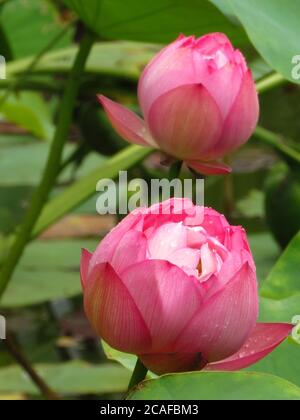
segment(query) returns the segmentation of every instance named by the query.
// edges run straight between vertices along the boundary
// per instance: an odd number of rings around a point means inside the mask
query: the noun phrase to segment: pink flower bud
[[[258,302],[257,283],[254,263],[244,230],[240,227],[230,226],[225,217],[211,209],[195,206],[188,199],[172,199],[149,208],[138,209],[126,217],[100,244],[94,254],[83,251],[81,265],[81,274],[86,314],[98,335],[116,349],[138,355],[146,366],[156,373],[201,369],[232,370],[244,368],[256,362],[269,353],[286,338],[292,329],[290,324],[256,324],[258,315]]]
[[[139,81],[138,96],[144,120],[129,110],[103,96],[99,97],[112,124],[121,137],[128,141],[139,145],[156,147],[174,158],[185,161],[189,166],[202,173],[207,174],[227,173],[231,170],[219,160],[246,142],[254,131],[258,120],[259,110],[258,98],[251,72],[247,67],[244,57],[239,50],[235,50],[225,34],[213,33],[197,39],[193,36],[187,37],[182,35],[174,42],[162,50],[146,67]]]

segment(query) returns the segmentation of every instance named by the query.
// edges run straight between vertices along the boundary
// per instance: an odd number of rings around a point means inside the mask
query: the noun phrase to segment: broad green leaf
[[[133,145],[128,147],[112,157],[96,170],[88,175],[82,178],[69,187],[62,193],[51,201],[45,206],[40,218],[39,219],[34,230],[33,235],[35,237],[53,223],[78,206],[94,194],[95,192],[98,181],[104,178],[114,178],[118,176],[119,171],[128,169],[136,164],[150,154],[152,150],[138,146]]]
[[[101,343],[106,356],[109,360],[117,361],[119,363],[124,367],[130,371],[133,372],[134,369],[137,361],[137,357],[135,355],[121,352],[109,346],[106,342],[102,340]],[[157,376],[153,373],[149,372],[148,371],[147,377],[149,378],[153,378]]]
[[[49,144],[32,142],[25,144],[22,141],[20,145],[14,142],[6,147],[0,147],[0,182],[2,186],[9,187],[21,185],[34,185],[38,182],[45,164],[49,148]]]
[[[217,31],[226,33],[234,42],[241,42],[245,41],[245,36],[243,30],[238,26],[231,23],[213,4],[206,0],[189,0],[187,5],[186,0],[145,0],[142,2],[139,0],[113,0],[101,0],[65,0],[65,3],[75,11],[85,23],[102,37],[110,39],[125,39],[152,42],[161,42],[165,43],[174,40],[181,33],[201,35],[209,32],[213,32]]]
[[[53,39],[62,31],[64,24],[60,18],[54,6],[49,1],[31,0],[15,0],[6,2],[2,9],[1,16],[1,21],[4,29],[10,42],[14,57],[24,57],[38,53]],[[71,31],[57,43],[56,48],[65,46],[69,44],[72,36]]]
[[[299,79],[295,80],[292,76],[292,70],[297,63],[292,63],[293,57],[299,55],[299,50],[300,28],[299,24],[300,16],[300,0],[285,0],[283,5],[282,0],[230,0],[233,10],[242,23],[246,30],[251,41],[262,56],[271,66],[288,79],[299,84]]]
[[[254,79],[257,81],[260,80],[266,76],[271,74],[272,73],[272,69],[263,59],[259,57],[250,62],[250,67],[252,71]]]
[[[125,369],[117,365],[111,364],[91,365],[80,361],[66,362],[68,363],[35,365],[37,371],[50,387],[60,394],[70,395],[79,394],[93,394],[116,393],[125,391],[130,378],[130,373]],[[19,366],[12,366],[0,369],[0,392],[5,393],[14,392],[25,393],[33,395],[40,395],[39,391],[26,374]]]
[[[20,141],[19,144],[15,141],[10,142],[13,144],[6,144],[2,147],[0,142],[0,187],[33,186],[39,183],[45,165],[50,146],[48,143],[40,143],[32,140],[30,141]],[[75,177],[77,179],[88,174],[88,173],[96,168],[105,161],[103,157],[95,153],[91,153],[84,161],[78,170],[74,173],[74,167],[65,168],[59,179],[60,182],[66,182]],[[74,145],[67,145],[64,150],[63,158],[67,158],[74,150]]]
[[[299,266],[300,268],[300,233],[298,233],[278,260],[264,284],[261,291],[262,296],[274,299],[281,299],[286,298],[295,294],[300,293]]]
[[[52,116],[49,108],[42,96],[36,93],[27,92],[23,92],[15,95],[10,95],[5,101],[0,108],[0,113],[9,121],[13,122],[19,126],[26,129],[29,132],[33,134],[38,138],[49,140],[51,140],[55,129],[52,120]]]
[[[114,42],[99,42],[94,45],[87,61],[85,69],[85,73],[125,77],[136,80],[145,66],[150,60],[159,50],[161,46],[154,44],[120,41]],[[74,46],[45,54],[39,61],[31,73],[69,73],[78,50],[78,47]],[[12,77],[26,70],[33,58],[28,59],[16,60],[7,64],[7,73],[8,77]]]
[[[299,362],[300,352],[300,346],[297,344],[290,338],[283,343],[276,349],[266,357],[256,364],[247,369],[249,371],[262,372],[275,375],[290,381],[300,387],[300,366]],[[290,323],[295,315],[300,314],[300,294],[281,300],[276,300],[264,298],[260,298],[260,322],[286,322]]]
[[[300,315],[300,293],[285,299],[278,300],[262,297],[260,299],[260,322],[286,322],[290,323],[295,315]]]
[[[163,376],[157,379],[145,381],[128,396],[128,400],[232,400],[300,400],[300,388],[287,381],[277,377],[260,373],[245,372],[225,373],[214,373],[195,372],[191,373],[177,374]]]
[[[257,272],[257,276],[260,283],[262,283],[270,272],[279,255],[279,249],[277,244],[269,232],[262,232],[260,233],[250,233],[248,236],[249,243],[252,251],[256,266]]]
[[[115,349],[110,346],[104,341],[102,339],[101,344],[106,356],[109,360],[117,361],[119,363],[124,367],[132,372],[134,369],[135,365],[137,361],[137,357],[135,355],[121,352]]]
[[[33,191],[32,187],[28,186],[0,186],[0,232],[6,235],[13,232],[22,219],[25,211],[25,203],[27,203]]]
[[[231,18],[235,17],[234,13],[230,4],[228,1],[229,0],[210,0],[211,2],[212,3],[220,9],[223,13]]]
[[[270,354],[259,362],[247,369],[247,371],[261,372],[271,374],[285,379],[291,382],[300,387],[300,368],[299,364],[300,352],[300,346],[294,342],[290,339],[288,339],[277,348]]]
[[[51,300],[76,296],[82,293],[79,274],[79,269],[81,248],[85,247],[93,252],[98,242],[92,240],[88,241],[76,240],[69,241],[65,240],[59,241],[36,241],[28,246],[1,301],[1,307],[19,307],[47,302]]]

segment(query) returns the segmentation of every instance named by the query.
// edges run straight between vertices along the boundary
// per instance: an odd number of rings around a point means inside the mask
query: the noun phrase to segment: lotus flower
[[[258,310],[258,298],[255,266],[243,228],[231,226],[224,217],[212,209],[196,206],[188,199],[172,199],[152,207],[137,209],[130,214],[106,236],[93,254],[83,250],[81,265],[81,276],[86,314],[98,335],[117,350],[138,355],[147,368],[158,374],[172,372],[203,369],[212,370],[235,370],[247,367],[267,355],[287,337],[293,328],[291,324],[257,324]]]
[[[165,48],[148,64],[140,78],[138,90],[139,101],[144,120],[130,110],[103,96],[98,96],[111,123],[119,135],[130,143],[157,148],[176,159],[185,161],[188,166],[203,174],[222,174],[230,172],[229,168],[220,161],[224,156],[238,148],[248,140],[256,127],[259,111],[258,98],[253,78],[244,58],[239,50],[235,50],[226,36],[220,33],[212,33],[197,39],[193,36],[187,37],[182,35],[174,42]]]

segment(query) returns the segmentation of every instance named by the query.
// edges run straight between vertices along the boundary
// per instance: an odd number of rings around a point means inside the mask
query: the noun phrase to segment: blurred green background
[[[0,302],[0,313],[6,317],[11,340],[21,347],[24,355],[52,388],[66,398],[117,398],[125,391],[130,375],[129,370],[107,358],[83,315],[79,268],[80,251],[84,246],[93,252],[99,240],[116,224],[115,216],[97,216],[95,186],[97,178],[116,176],[122,165],[110,167],[111,158],[128,146],[112,130],[97,102],[96,93],[102,93],[137,110],[136,88],[139,75],[146,64],[162,45],[175,39],[180,33],[201,35],[208,32],[225,32],[236,46],[245,54],[260,88],[261,117],[259,130],[246,147],[229,158],[234,174],[227,177],[211,177],[205,181],[205,203],[224,213],[233,224],[243,224],[247,230],[257,266],[258,276],[262,289],[261,320],[290,322],[293,315],[300,313],[300,284],[298,280],[300,251],[300,236],[295,239],[283,255],[283,251],[300,229],[300,119],[300,85],[286,81],[290,78],[291,56],[299,46],[300,2],[256,1],[154,0],[150,1],[92,0],[2,0],[0,4],[0,54],[6,58],[6,79],[0,81],[0,263],[4,263],[7,252],[42,174],[59,118],[61,98],[86,24],[95,34],[95,42],[80,81],[80,88],[58,178],[50,196],[50,204],[53,217],[36,228],[37,239],[29,244]],[[42,398],[40,392],[16,362],[13,354],[4,341],[0,341],[0,399]],[[292,342],[287,342],[252,370],[278,375],[300,386],[299,346]],[[166,177],[166,170],[160,163],[160,154],[153,154],[138,165],[129,165],[131,178]],[[106,353],[130,367],[131,360],[106,348]],[[276,23],[267,25],[261,17],[265,9]],[[87,185],[80,196],[78,185]],[[186,167],[181,176],[191,177]]]

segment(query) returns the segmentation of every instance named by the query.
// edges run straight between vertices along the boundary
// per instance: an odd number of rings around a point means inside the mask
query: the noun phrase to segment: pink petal
[[[131,213],[127,216],[114,228],[110,231],[100,243],[97,248],[93,255],[90,263],[92,267],[100,263],[106,262],[110,262],[121,239],[125,234],[131,230],[136,230],[141,231],[143,226],[143,215],[142,211],[138,210]]]
[[[99,100],[103,106],[106,113],[112,125],[116,131],[122,138],[131,143],[147,147],[154,146],[154,144],[150,138],[149,134],[146,129],[144,121],[132,111],[113,101],[109,99],[102,95],[100,95]]]
[[[206,276],[206,275],[215,273],[217,270],[217,261],[216,257],[211,249],[210,249],[208,244],[207,243],[201,246],[201,256],[202,276]]]
[[[165,261],[157,260],[148,260],[130,268],[122,274],[122,280],[128,289],[144,319],[150,331],[153,345],[151,352],[159,352],[171,348],[178,335],[187,324],[201,305],[201,299],[198,282],[194,277],[190,277],[181,269]]]
[[[204,77],[202,77],[201,83],[202,83],[214,99],[216,102],[221,112],[223,120],[226,119],[233,105],[241,86],[241,83],[243,78],[243,74],[240,70],[239,66],[233,64],[229,62],[221,68],[217,68],[213,70],[208,69]]]
[[[158,259],[167,260],[170,255],[175,251],[182,248],[186,247],[187,243],[187,228],[180,223],[166,223],[156,229],[148,239],[148,244],[150,256],[153,259]]]
[[[111,261],[111,264],[117,274],[121,275],[122,271],[123,271],[132,265],[145,260],[147,256],[147,240],[144,234],[139,231],[131,230],[122,237],[117,245]]]
[[[233,55],[234,50],[232,45],[230,41],[227,36],[223,33],[217,32],[214,33],[211,33],[204,35],[197,40],[197,46],[201,53],[207,56],[209,56],[213,54],[221,48],[225,46],[227,46],[230,50]]]
[[[193,64],[193,53],[189,45],[195,37],[182,38],[177,40],[165,48],[158,54],[153,59],[146,67],[141,76],[138,87],[138,92],[139,102],[146,120],[147,122],[150,109],[153,104],[159,97],[167,92],[180,86],[190,83],[196,83],[196,70]]]
[[[188,221],[188,219],[193,219],[195,224],[201,224],[203,217],[203,208],[200,215],[199,208],[194,205],[190,199],[182,198],[172,198],[163,202],[155,204],[145,210],[144,221],[143,225],[144,227],[144,231],[147,237],[150,237],[156,229],[163,225],[167,223],[178,223],[183,222],[185,225]]]
[[[88,276],[90,264],[90,261],[92,257],[92,254],[88,251],[86,249],[82,249],[81,257],[80,268],[81,282],[83,290],[85,289],[86,284],[88,280]]]
[[[224,215],[223,215],[219,213],[213,209],[209,208],[205,208],[204,217],[204,219],[202,225],[205,230],[208,234],[210,236],[214,237],[219,240],[223,245],[224,242],[226,229],[230,227],[230,226]]]
[[[231,355],[240,349],[255,327],[258,314],[258,298],[256,276],[247,262],[227,285],[222,290],[215,294],[204,303],[200,311],[195,315],[193,320],[189,323],[177,341],[176,346],[176,351],[185,353],[189,352],[202,354],[204,358],[210,362],[221,360]]]
[[[204,162],[192,160],[186,160],[185,163],[190,167],[195,170],[195,171],[204,175],[226,175],[232,172],[231,168],[223,163],[214,161],[208,162]]]
[[[84,298],[84,307],[88,318],[98,335],[106,341],[111,346],[121,351],[131,353],[142,353],[147,351],[151,345],[151,338],[147,327],[137,307],[125,286],[109,264],[103,263],[95,267],[90,275],[90,277],[85,289]]]
[[[250,69],[244,76],[240,90],[225,122],[223,130],[223,134],[221,139],[216,146],[214,151],[212,154],[215,158],[224,156],[226,154],[234,150],[244,144],[251,136],[257,124],[259,113],[259,108],[258,97]]]
[[[195,249],[187,248],[182,248],[175,251],[170,255],[168,256],[167,261],[171,262],[172,264],[176,265],[181,268],[188,274],[190,275],[194,275],[198,277],[198,273],[197,268],[199,264],[200,258],[200,251]]]
[[[229,358],[219,362],[207,365],[206,370],[229,371],[233,371],[246,368],[256,363],[274,350],[279,345],[284,341],[291,332],[294,327],[290,324],[257,324],[256,328],[240,350]]]
[[[222,125],[222,118],[218,107],[213,99],[206,89],[201,84],[191,84],[178,87],[160,96],[153,104],[149,112],[148,122],[150,131],[161,149],[171,155],[183,160],[196,159],[194,160],[203,159],[205,151],[215,145],[220,138]]]

